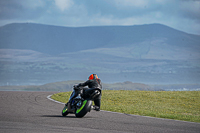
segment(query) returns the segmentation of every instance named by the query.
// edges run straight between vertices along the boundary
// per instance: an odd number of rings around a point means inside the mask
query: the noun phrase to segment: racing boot
[[[93,110],[100,111],[100,108],[97,106],[92,106],[92,108]]]

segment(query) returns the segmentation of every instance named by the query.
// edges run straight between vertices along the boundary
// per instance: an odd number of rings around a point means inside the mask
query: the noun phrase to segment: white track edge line
[[[54,102],[61,104],[66,104],[55,100],[50,97],[53,95],[49,95],[48,97],[47,95],[47,99],[48,99]]]

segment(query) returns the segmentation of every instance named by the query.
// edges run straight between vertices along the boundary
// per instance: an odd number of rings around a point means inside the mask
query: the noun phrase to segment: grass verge
[[[188,121],[195,122],[200,122],[200,91],[140,91],[118,90],[103,90],[102,93],[101,106],[101,110],[105,110],[110,111],[123,113],[130,114],[155,117],[162,118],[166,118],[171,119]],[[65,103],[68,101],[71,92],[64,92],[55,94],[51,97],[55,100],[60,101]]]

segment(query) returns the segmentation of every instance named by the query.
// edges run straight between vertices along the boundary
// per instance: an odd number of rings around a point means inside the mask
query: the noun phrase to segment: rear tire
[[[76,110],[75,115],[76,117],[80,118],[84,117],[87,113],[88,112],[90,112],[92,104],[92,101],[90,100],[87,100],[83,101],[83,102],[82,106],[78,109]]]

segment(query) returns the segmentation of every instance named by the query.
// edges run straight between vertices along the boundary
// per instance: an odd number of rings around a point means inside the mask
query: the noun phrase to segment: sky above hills
[[[74,27],[91,26],[114,25],[137,25],[155,23],[160,23],[174,28],[188,33],[196,34],[200,35],[200,0],[24,0],[0,0],[0,26],[11,23],[28,22],[45,24],[63,26]]]

